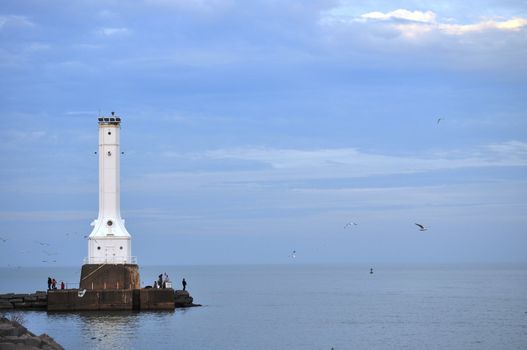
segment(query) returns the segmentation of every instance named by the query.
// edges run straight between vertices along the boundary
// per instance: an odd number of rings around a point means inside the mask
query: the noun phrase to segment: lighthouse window
[[[124,247],[120,246],[120,250],[123,250],[123,248]]]
[[[107,223],[108,226],[112,226],[113,224],[114,223],[110,220],[108,220]]]
[[[99,246],[98,245],[97,250],[100,250],[102,248]]]
[[[108,135],[111,135],[111,132],[108,132]]]
[[[111,156],[111,152],[109,150],[107,153],[108,156]]]

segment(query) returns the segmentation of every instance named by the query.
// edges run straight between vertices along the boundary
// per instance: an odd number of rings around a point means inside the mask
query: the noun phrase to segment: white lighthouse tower
[[[136,264],[131,254],[131,236],[127,231],[120,213],[120,127],[121,119],[112,113],[112,117],[98,117],[99,135],[98,157],[99,161],[99,211],[97,219],[92,222],[93,229],[88,239],[88,253],[87,264]]]

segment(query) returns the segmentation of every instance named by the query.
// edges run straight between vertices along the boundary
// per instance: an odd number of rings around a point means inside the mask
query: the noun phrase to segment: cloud
[[[373,19],[374,20],[385,20],[398,19],[410,21],[427,23],[431,23],[435,22],[436,18],[436,14],[431,11],[422,12],[424,11],[411,11],[404,9],[397,9],[397,10],[385,13],[379,12],[371,12],[361,15],[360,18],[367,20]]]
[[[527,166],[527,143],[516,141],[511,141],[503,143],[488,145],[461,155],[457,152],[447,152],[432,154],[425,157],[410,157],[371,153],[352,148],[308,150],[282,149],[260,149],[254,148],[208,151],[205,156],[214,159],[233,159],[262,162],[277,170],[284,169],[324,169],[329,168],[347,170],[349,174],[361,175],[418,172],[469,167],[502,166]]]
[[[94,217],[95,215],[93,211],[60,210],[54,211],[50,210],[46,211],[29,211],[26,210],[22,211],[0,211],[0,220],[3,221],[67,221],[88,220]]]
[[[205,12],[210,13],[214,11],[221,10],[230,7],[234,4],[234,0],[145,0],[146,5],[165,7],[169,7],[198,12]]]
[[[7,27],[31,27],[35,25],[34,23],[30,21],[27,17],[23,16],[13,15],[0,15],[0,30],[1,30]]]
[[[506,32],[517,31],[527,26],[527,18],[515,17],[504,20],[487,19],[474,23],[459,24],[451,23],[452,18],[442,20],[438,20],[436,12],[430,11],[412,11],[405,9],[398,9],[388,12],[381,12],[377,11],[369,12],[359,15],[357,15],[347,6],[332,9],[321,14],[320,24],[324,26],[349,25],[356,23],[363,23],[372,22],[395,30],[399,32],[405,37],[410,38],[414,38],[429,32],[436,32],[448,35],[462,35],[472,33],[484,32],[493,30]]]
[[[108,37],[121,36],[123,36],[131,34],[131,32],[128,28],[124,27],[105,27],[97,29],[97,33],[100,35]]]
[[[503,21],[488,20],[480,22],[473,24],[438,24],[438,29],[448,34],[456,35],[460,35],[468,33],[479,32],[490,30],[513,31],[517,31],[521,29],[527,25],[527,19],[519,17],[516,17],[511,19]]]
[[[246,190],[263,186],[281,186],[277,183],[319,180],[337,180],[424,173],[439,171],[489,167],[527,167],[527,143],[518,140],[482,146],[467,152],[454,151],[428,154],[417,156],[395,155],[366,152],[352,148],[306,150],[290,149],[244,148],[211,150],[198,154],[192,154],[164,152],[163,157],[176,157],[181,161],[185,159],[207,161],[219,161],[236,160],[235,167],[219,171],[216,166],[211,170],[189,169],[172,172],[143,174],[146,178],[131,179],[126,185],[135,190],[151,190],[160,189],[167,190],[190,191],[197,188],[206,188],[227,187],[233,189]]]
[[[48,136],[48,133],[44,130],[25,131],[7,130],[8,131],[1,132],[0,135],[3,135],[4,141],[7,140],[11,142],[22,143],[38,141]]]

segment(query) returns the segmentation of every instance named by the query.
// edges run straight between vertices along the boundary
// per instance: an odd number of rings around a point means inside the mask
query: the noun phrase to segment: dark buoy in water
[[[370,274],[373,274],[373,268],[370,268]]]

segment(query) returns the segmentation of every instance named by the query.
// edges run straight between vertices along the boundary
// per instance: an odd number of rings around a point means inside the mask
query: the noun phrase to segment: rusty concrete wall
[[[140,297],[140,310],[173,310],[175,306],[174,301],[174,291],[172,288],[160,289],[149,288],[147,289],[139,289]]]
[[[140,289],[140,284],[139,267],[135,264],[86,264],[82,266],[80,281],[80,289],[95,290],[105,289],[108,290],[121,290]]]
[[[87,290],[82,297],[80,297],[77,290],[56,290],[48,292],[48,300],[47,311],[76,311],[99,310],[133,310],[133,290]]]

